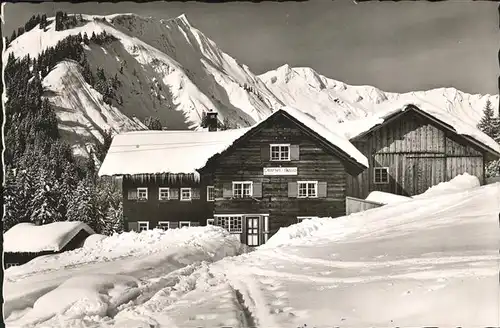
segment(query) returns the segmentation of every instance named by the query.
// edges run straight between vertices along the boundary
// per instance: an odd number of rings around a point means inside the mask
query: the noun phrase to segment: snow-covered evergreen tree
[[[67,219],[70,221],[80,221],[85,223],[88,225],[98,233],[102,230],[100,225],[97,208],[95,200],[95,190],[92,181],[87,177],[78,183],[78,186],[74,192],[68,204],[67,213]]]
[[[34,196],[30,203],[31,213],[30,220],[33,222],[37,222],[44,224],[61,220],[61,214],[58,210],[58,189],[59,185],[57,181],[49,178],[47,172],[42,172],[38,181]]]
[[[478,125],[479,129],[492,138],[498,143],[500,142],[500,117],[495,117],[493,109],[489,100],[487,100],[484,110],[483,115]],[[486,170],[486,176],[489,177],[500,176],[500,160],[490,161],[492,162],[487,163]]]
[[[19,196],[21,189],[18,185],[14,172],[11,168],[6,168],[6,173],[4,189],[3,195],[4,205],[3,230],[6,231],[18,223],[22,222],[24,209],[23,211],[24,204],[22,204]]]
[[[119,233],[123,232],[124,228],[123,215],[123,205],[121,201],[117,207],[111,206],[108,209],[105,219],[105,224],[103,228],[103,234],[110,235],[114,233]]]
[[[498,117],[495,117],[493,109],[489,100],[487,100],[483,113],[483,116],[477,126],[480,130],[489,136],[494,139],[498,139],[499,130],[498,132],[499,122]]]

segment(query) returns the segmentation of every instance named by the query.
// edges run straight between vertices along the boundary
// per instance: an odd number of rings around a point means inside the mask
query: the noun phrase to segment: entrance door
[[[250,217],[246,217],[247,227],[247,245],[250,246],[259,246],[259,225],[260,217],[258,216],[252,216]]]

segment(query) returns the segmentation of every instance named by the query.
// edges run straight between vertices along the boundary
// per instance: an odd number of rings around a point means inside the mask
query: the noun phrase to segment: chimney
[[[218,113],[212,110],[211,110],[207,112],[207,118],[206,118],[209,132],[210,131],[217,131],[218,122],[217,115]]]

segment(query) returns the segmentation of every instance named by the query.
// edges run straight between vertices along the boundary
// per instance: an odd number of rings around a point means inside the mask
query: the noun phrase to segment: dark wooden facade
[[[201,180],[193,174],[166,174],[154,175],[142,174],[144,175],[125,176],[122,183],[124,223],[128,230],[138,231],[138,222],[143,221],[149,222],[149,229],[157,228],[160,221],[169,222],[169,228],[178,228],[181,221],[187,221],[192,226],[206,225],[206,220],[212,217],[214,202],[207,201],[207,180]],[[144,200],[140,200],[129,196],[130,191],[138,190],[136,188],[147,188],[148,192],[148,197]],[[180,199],[180,192],[181,188],[191,188],[191,200],[186,201]],[[167,200],[159,200],[159,188],[169,188],[171,197]]]
[[[219,219],[225,216],[238,215],[243,216],[241,239],[243,243],[249,244],[249,233],[256,228],[248,220],[258,222],[258,244],[262,244],[279,229],[298,222],[298,217],[336,217],[345,215],[346,175],[357,174],[364,168],[347,158],[344,152],[324,140],[319,136],[285,113],[277,113],[238,140],[225,152],[212,158],[202,170],[202,174],[213,181],[216,192],[214,214],[216,225],[220,225]],[[289,144],[291,152],[289,161],[270,161],[270,148],[271,144]],[[232,185],[233,181],[249,181],[253,183],[253,195],[247,198],[233,198]],[[317,181],[317,198],[298,198],[298,181]],[[264,175],[263,169],[273,167],[297,168],[297,175]]]
[[[74,250],[83,246],[85,240],[90,234],[86,231],[82,229],[59,251],[52,251],[30,252],[4,252],[4,265],[6,268],[12,265],[21,265],[26,263],[37,257],[48,255],[53,255],[72,250]]]
[[[411,105],[407,110],[396,114],[389,118],[382,124],[350,141],[368,158],[370,168],[357,176],[347,176],[347,196],[366,198],[371,191],[380,191],[403,195],[411,196],[425,192],[428,188],[441,182],[448,181],[457,176],[466,172],[479,178],[480,182],[484,183],[485,162],[491,152],[469,138],[459,135],[450,127]],[[389,181],[385,183],[375,183],[374,170],[378,167],[387,167],[389,174]]]

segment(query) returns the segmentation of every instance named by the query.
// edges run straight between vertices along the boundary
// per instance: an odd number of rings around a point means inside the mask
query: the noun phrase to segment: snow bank
[[[442,182],[436,185],[429,188],[423,193],[419,195],[413,196],[413,198],[421,198],[432,197],[438,195],[454,193],[469,190],[480,186],[480,182],[478,178],[467,173],[457,176],[451,180],[447,182]]]
[[[411,200],[411,198],[404,196],[378,191],[373,191],[367,196],[366,200],[383,204],[394,204],[403,202]]]
[[[246,252],[246,248],[240,242],[238,236],[229,233],[221,227],[209,226],[207,227],[192,227],[187,229],[155,230],[144,231],[140,233],[130,232],[119,234],[91,242],[86,247],[51,256],[39,257],[22,266],[13,267],[6,271],[3,289],[4,293],[4,312],[6,317],[16,321],[25,314],[27,308],[34,307],[37,300],[69,279],[78,275],[126,275],[140,279],[152,277],[159,277],[170,274],[187,267],[204,262],[210,263],[221,259],[227,256],[235,256]],[[61,327],[67,327],[69,323],[63,322]],[[51,326],[43,322],[42,327]],[[12,324],[13,328],[20,325]],[[89,291],[79,291],[83,294]]]
[[[21,320],[15,322],[15,326],[33,325],[47,320],[55,316],[64,316],[64,320],[73,319],[82,319],[88,316],[96,316],[103,317],[113,315],[119,305],[126,303],[139,295],[138,280],[132,277],[121,275],[85,275],[73,277],[67,280],[56,288],[39,298],[34,304],[32,310],[26,313]]]
[[[192,227],[188,229],[172,229],[165,231],[158,229],[144,231],[140,233],[134,232],[126,232],[110,236],[96,235],[91,238],[85,243],[84,247],[52,256],[47,256],[36,258],[24,265],[10,268],[6,275],[7,279],[14,280],[21,276],[35,274],[42,271],[52,271],[60,269],[84,265],[90,263],[108,262],[127,257],[138,257],[161,252],[170,252],[182,247],[186,250],[195,249],[203,251],[206,255],[206,260],[227,255],[235,255],[243,251],[243,247],[236,236],[219,227],[208,226],[206,227]]]
[[[336,221],[338,219],[326,218],[315,218],[311,219],[308,219],[293,225],[279,229],[277,233],[270,238],[266,243],[259,247],[259,249],[266,249],[278,247],[291,245],[295,243],[311,237],[323,230],[328,229],[328,226],[332,224],[332,221]],[[336,231],[332,231],[332,236],[345,233],[342,230],[336,229]]]
[[[108,238],[108,236],[100,234],[94,234],[90,236],[86,238],[86,239],[83,246],[85,248],[92,248],[96,247],[98,243],[102,241],[104,239]]]
[[[92,234],[96,233],[88,226],[84,223],[77,221],[62,221],[38,226],[31,223],[21,223],[16,225],[7,231],[4,235],[4,252],[30,252],[53,251],[59,251],[74,237],[82,230]]]

